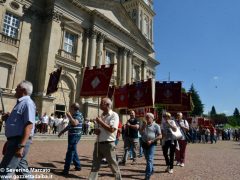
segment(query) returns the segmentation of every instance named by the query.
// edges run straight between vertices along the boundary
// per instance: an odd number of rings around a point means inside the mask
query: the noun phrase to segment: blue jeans
[[[28,154],[31,142],[31,140],[28,140],[24,148],[23,157],[21,158],[16,157],[15,154],[18,144],[20,144],[21,138],[20,136],[19,138],[15,138],[7,141],[7,143],[5,155],[4,155],[0,165],[0,169],[2,169],[2,167],[5,171],[4,172],[2,171],[1,170],[0,175],[3,175],[10,176],[14,174],[14,172],[13,170],[17,169],[21,169],[23,170],[19,170],[18,174],[20,175],[24,175],[28,180],[33,179],[31,176],[31,172],[29,171],[27,159],[27,154]],[[6,180],[12,178],[3,178],[3,177],[1,178]]]
[[[69,171],[71,163],[73,162],[74,166],[77,168],[81,168],[80,160],[78,156],[77,149],[77,145],[81,137],[81,134],[76,134],[72,135],[68,135],[68,147],[65,160],[64,171],[67,172]]]
[[[154,167],[153,165],[154,159],[155,145],[153,144],[151,145],[146,149],[147,148],[143,148],[144,155],[146,160],[146,164],[145,175],[146,179],[150,178],[150,177],[154,171]]]

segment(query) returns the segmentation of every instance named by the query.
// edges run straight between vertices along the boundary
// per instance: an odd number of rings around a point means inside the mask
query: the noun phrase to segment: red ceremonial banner
[[[180,106],[181,102],[181,93],[182,83],[180,82],[169,82],[163,81],[165,82],[156,82],[155,85],[155,104],[169,105],[173,105],[179,104]]]
[[[114,65],[112,64],[108,67],[107,67],[104,65],[101,66],[101,68],[93,67],[93,69],[89,69],[89,67],[86,68],[84,74],[84,75],[80,96],[92,96],[90,97],[99,96],[107,96],[111,77]]]
[[[50,76],[48,84],[47,91],[46,95],[50,95],[52,93],[56,92],[58,89],[58,85],[60,78],[62,70],[62,67],[60,67],[60,68],[50,74]]]
[[[122,87],[115,88],[114,97],[115,108],[127,108],[128,106],[128,85],[126,85]]]
[[[131,86],[130,84],[128,89],[129,95],[129,100],[128,108],[132,109],[136,108],[145,107],[151,107],[153,106],[152,89],[152,81],[150,78],[148,81],[142,82],[144,81],[133,83]]]
[[[182,93],[181,97],[182,101],[181,99],[181,105],[170,105],[166,107],[167,111],[172,112],[188,112],[192,111],[193,106],[191,98],[191,94],[187,93]]]
[[[198,118],[198,126],[204,126],[204,118]]]

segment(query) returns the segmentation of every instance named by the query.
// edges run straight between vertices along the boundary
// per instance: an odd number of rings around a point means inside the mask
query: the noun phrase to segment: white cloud
[[[214,80],[218,80],[220,78],[218,76],[214,76],[213,78]]]

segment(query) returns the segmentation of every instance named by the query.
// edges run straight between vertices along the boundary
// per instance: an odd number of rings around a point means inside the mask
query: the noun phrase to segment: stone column
[[[96,56],[96,43],[97,33],[95,31],[91,31],[90,36],[90,41],[88,53],[88,61],[87,66],[90,67],[95,66]]]
[[[114,85],[117,85],[117,73],[118,69],[117,62],[116,54],[114,52],[113,57],[114,68],[113,71],[114,81]]]
[[[122,61],[121,65],[122,63],[121,72],[121,85],[125,85],[126,83],[126,76],[127,70],[126,72],[127,64],[127,51],[128,53],[127,49],[123,48],[122,51],[122,60],[120,61]]]
[[[103,45],[105,36],[101,34],[99,34],[97,38],[97,60],[96,64],[99,68],[103,63]]]
[[[147,69],[146,66],[146,62],[142,62],[141,67],[141,80],[146,80],[146,78],[147,72],[146,74]]]
[[[10,89],[11,89],[15,88],[13,86],[14,79],[15,69],[15,65],[14,65],[10,67],[9,70],[9,75],[7,81],[7,86],[6,87]]]
[[[78,33],[77,42],[77,47],[76,58],[76,62],[81,63],[82,53],[83,44],[82,43],[82,33],[80,33],[79,35]]]
[[[117,85],[121,85],[121,69],[122,55],[120,47],[118,50],[117,66]]]
[[[127,70],[126,79],[126,83],[127,83],[131,84],[132,76],[132,60],[133,52],[129,52],[128,54],[127,61]]]
[[[87,66],[88,55],[89,43],[89,31],[87,30],[85,30],[83,36],[83,40],[82,55],[82,66],[85,67]]]

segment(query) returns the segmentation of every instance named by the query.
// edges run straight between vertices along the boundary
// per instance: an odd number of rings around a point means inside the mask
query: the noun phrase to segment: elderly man
[[[77,103],[73,103],[70,108],[70,112],[67,112],[66,114],[69,120],[69,123],[67,127],[60,132],[58,136],[60,137],[64,132],[68,131],[68,147],[66,155],[64,169],[62,173],[65,176],[69,174],[69,171],[71,163],[73,162],[76,171],[80,171],[81,170],[81,166],[77,151],[77,145],[81,137],[82,130],[83,118],[82,113],[78,110],[80,109],[80,105]]]
[[[124,149],[124,153],[122,161],[120,163],[121,165],[125,165],[128,158],[128,154],[131,147],[132,147],[133,160],[131,164],[134,165],[136,164],[136,156],[137,148],[139,140],[138,136],[139,128],[139,120],[135,117],[135,113],[132,109],[129,114],[130,114],[130,118],[127,122],[125,127]]]
[[[19,169],[18,172],[26,177],[26,179],[32,179],[30,171],[28,170],[27,155],[29,151],[30,146],[32,137],[34,132],[35,122],[35,117],[36,107],[33,101],[31,100],[30,95],[32,94],[33,88],[32,83],[27,81],[23,81],[17,86],[15,96],[17,98],[17,102],[8,118],[5,123],[5,133],[7,140],[6,150],[1,163],[0,166],[1,171],[0,175],[6,175],[5,178],[2,177],[2,179],[11,179],[10,177],[13,175],[15,169]]]
[[[119,168],[116,160],[115,147],[115,143],[118,127],[119,122],[119,118],[118,114],[112,111],[112,101],[108,98],[103,98],[100,104],[100,108],[103,112],[101,116],[96,118],[96,120],[97,126],[95,130],[95,134],[97,134],[97,141],[95,144],[93,155],[93,162],[91,171],[89,176],[89,180],[96,180],[98,177],[98,172],[100,168],[102,158],[106,158],[107,161],[114,175],[116,180],[120,180],[121,176]]]

